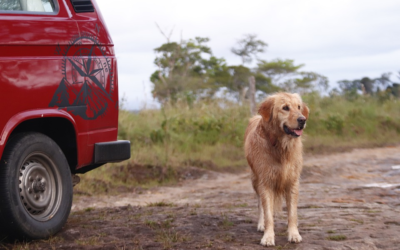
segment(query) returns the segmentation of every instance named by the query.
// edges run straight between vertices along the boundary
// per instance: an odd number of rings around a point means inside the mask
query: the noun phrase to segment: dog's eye
[[[300,109],[300,104],[298,107],[299,111]]]
[[[288,111],[290,110],[289,106],[285,106],[284,105],[283,110]]]

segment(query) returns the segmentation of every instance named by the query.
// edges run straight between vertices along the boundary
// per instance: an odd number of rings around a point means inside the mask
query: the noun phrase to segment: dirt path
[[[29,243],[27,249],[258,249],[266,249],[258,244],[262,236],[256,229],[257,214],[255,197],[250,183],[249,172],[238,174],[208,172],[199,179],[182,182],[179,186],[158,188],[143,194],[133,193],[126,193],[115,196],[94,197],[80,196],[75,199],[72,213],[64,229],[56,236],[49,240]],[[391,148],[363,149],[345,153],[322,156],[306,156],[302,175],[299,208],[299,229],[304,241],[299,244],[287,244],[285,212],[275,218],[276,247],[271,249],[400,249],[400,146]],[[23,244],[9,245],[3,247],[11,249],[17,245],[23,247]]]

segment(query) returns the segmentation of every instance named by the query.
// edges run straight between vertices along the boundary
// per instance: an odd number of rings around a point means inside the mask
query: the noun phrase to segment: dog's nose
[[[306,120],[306,118],[304,117],[299,117],[297,120],[299,124],[305,124]]]

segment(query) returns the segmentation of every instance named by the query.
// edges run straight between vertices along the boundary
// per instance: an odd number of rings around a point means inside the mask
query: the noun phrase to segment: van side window
[[[55,6],[53,0],[0,0],[0,11],[9,11],[28,12],[55,12]]]

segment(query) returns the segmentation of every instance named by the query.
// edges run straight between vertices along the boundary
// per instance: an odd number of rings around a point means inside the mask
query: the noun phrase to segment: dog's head
[[[268,97],[260,106],[258,112],[262,117],[265,122],[270,123],[272,127],[279,128],[283,132],[288,135],[294,138],[301,137],[303,130],[306,126],[306,121],[308,118],[309,113],[309,109],[298,94],[282,93],[278,93]]]

